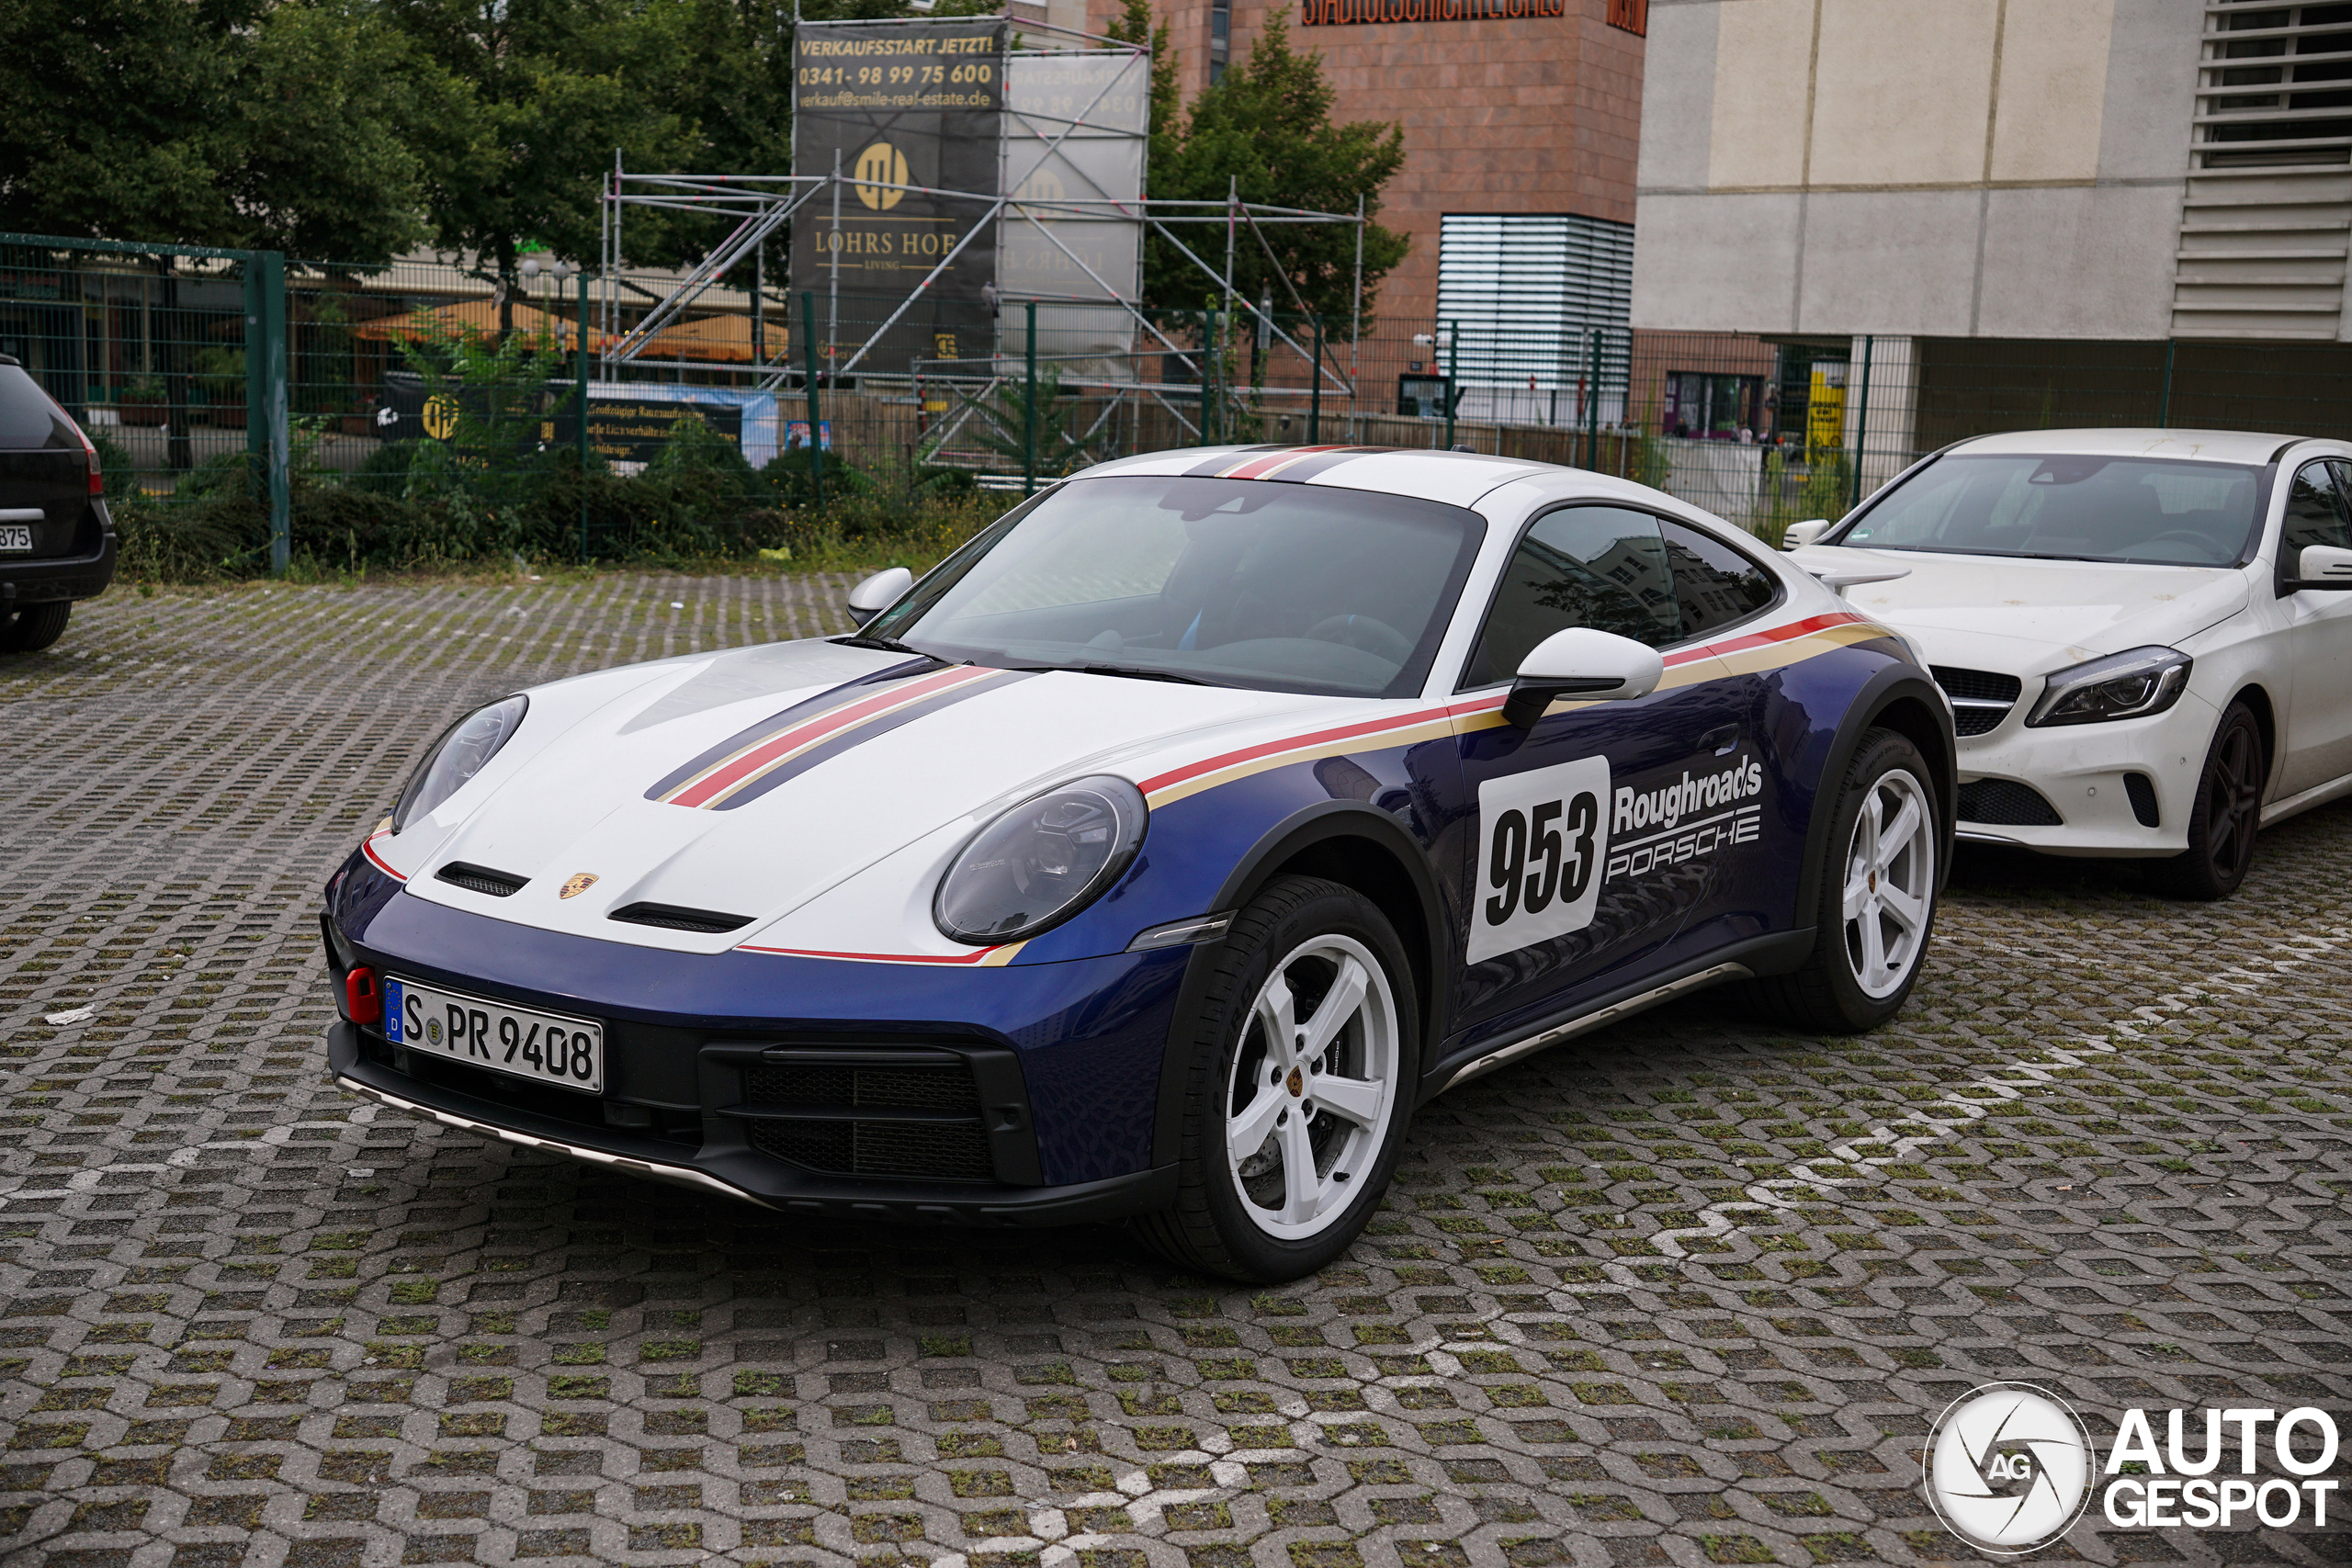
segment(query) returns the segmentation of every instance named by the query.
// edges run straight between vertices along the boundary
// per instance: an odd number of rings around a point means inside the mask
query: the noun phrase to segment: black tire
[[[2258,721],[2247,705],[2234,701],[2222,716],[2199,775],[2188,826],[2188,849],[2177,856],[2150,863],[2148,880],[2158,892],[2179,899],[2211,901],[2229,897],[2244,881],[2253,863],[2268,762]]]
[[[0,652],[34,652],[55,644],[67,626],[73,602],[61,599],[23,606],[0,620]]]
[[[1817,934],[1815,947],[1803,964],[1792,973],[1758,979],[1747,987],[1751,999],[1768,1016],[1804,1032],[1854,1034],[1875,1028],[1898,1013],[1916,984],[1932,937],[1936,902],[1941,887],[1943,846],[1940,798],[1928,763],[1911,740],[1890,729],[1867,730],[1838,788],[1817,899],[1810,917]],[[1924,886],[1925,914],[1897,982],[1888,991],[1864,982],[1858,950],[1860,920],[1880,919],[1869,914],[1849,923],[1844,906],[1849,860],[1856,843],[1856,827],[1873,795],[1883,790],[1905,794],[1899,776],[1908,777],[1907,794],[1927,814],[1925,843],[1932,861],[1903,869],[1905,879]]]
[[[1320,878],[1277,877],[1238,914],[1216,953],[1214,973],[1197,1016],[1172,1032],[1169,1046],[1184,1063],[1177,1201],[1170,1210],[1138,1217],[1134,1225],[1143,1243],[1182,1269],[1257,1283],[1276,1283],[1311,1274],[1343,1255],[1373,1214],[1390,1179],[1411,1110],[1419,1070],[1419,1008],[1407,954],[1389,922],[1373,904],[1351,888]],[[1394,1085],[1385,1128],[1374,1148],[1369,1131],[1363,1137],[1342,1205],[1316,1221],[1325,1228],[1303,1240],[1271,1235],[1255,1221],[1227,1161],[1227,1103],[1238,1054],[1263,1050],[1261,1032],[1252,1030],[1254,1005],[1278,962],[1321,938],[1349,939],[1377,959],[1394,1011]],[[1300,1119],[1304,1129],[1323,1125],[1319,1113]]]

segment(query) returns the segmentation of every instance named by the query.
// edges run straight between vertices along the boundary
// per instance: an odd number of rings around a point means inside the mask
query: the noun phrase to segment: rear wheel
[[[1793,1027],[1815,1032],[1856,1032],[1874,1028],[1899,1011],[1917,978],[1931,935],[1939,887],[1940,832],[1930,771],[1911,741],[1889,729],[1868,731],[1844,775],[1833,809],[1827,863],[1822,869],[1820,899],[1814,913],[1816,944],[1804,964],[1791,974],[1758,980],[1750,992],[1765,1011]]]
[[[2237,890],[2251,868],[2260,820],[2261,796],[2268,768],[2258,721],[2244,703],[2233,703],[2223,715],[2200,774],[2188,828],[2188,847],[2182,854],[2150,865],[2150,881],[2162,892],[2178,898],[2211,901],[2225,897]]]
[[[72,601],[59,600],[23,606],[0,620],[0,651],[28,652],[43,649],[56,642],[65,630],[70,615]]]
[[[1170,1049],[1189,1051],[1176,1206],[1136,1221],[1142,1240],[1180,1266],[1256,1282],[1276,1282],[1313,1272],[1342,1254],[1361,1231],[1385,1190],[1408,1117],[1418,1044],[1410,971],[1394,931],[1376,908],[1351,888],[1316,878],[1278,878],[1237,917],[1224,943],[1193,1039],[1170,1041]]]

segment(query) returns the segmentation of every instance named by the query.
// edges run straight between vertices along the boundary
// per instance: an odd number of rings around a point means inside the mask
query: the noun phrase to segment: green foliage
[[[1798,520],[1816,518],[1838,519],[1847,511],[1852,489],[1853,469],[1849,456],[1841,448],[1815,448],[1798,495]]]
[[[970,443],[996,456],[1004,466],[1016,469],[1025,468],[1029,430],[1029,391],[1025,380],[1003,380],[986,398],[961,397],[967,416],[956,436],[957,445]],[[1036,471],[1040,477],[1067,475],[1095,462],[1082,431],[1076,428],[1084,412],[1082,402],[1062,391],[1058,368],[1042,372],[1035,386],[1035,420]]]
[[[1762,456],[1762,505],[1750,525],[1752,531],[1770,547],[1777,550],[1782,546],[1788,527],[1796,520],[1790,497],[1785,453],[1778,447],[1768,448]]]
[[[1402,168],[1405,153],[1401,125],[1383,122],[1332,123],[1333,89],[1323,77],[1320,55],[1293,51],[1282,13],[1272,11],[1245,60],[1195,99],[1182,130],[1154,137],[1149,171],[1151,197],[1224,202],[1234,188],[1244,201],[1351,213],[1361,192],[1368,218],[1378,213],[1380,189]],[[1238,234],[1233,279],[1238,294],[1254,302],[1270,288],[1277,308],[1295,310],[1291,291],[1335,333],[1344,333],[1354,295],[1355,234],[1347,225],[1287,224]],[[1222,292],[1156,230],[1147,242],[1145,297],[1156,307],[1195,310],[1223,305]],[[1366,299],[1408,252],[1408,237],[1368,221],[1363,244]],[[1178,231],[1200,259],[1221,267],[1224,254],[1204,253],[1207,227],[1188,226]],[[1155,73],[1155,127],[1160,108]]]
[[[0,230],[262,248],[379,265],[424,235],[424,164],[415,141],[418,126],[443,111],[442,81],[363,0],[16,0],[0,9]]]

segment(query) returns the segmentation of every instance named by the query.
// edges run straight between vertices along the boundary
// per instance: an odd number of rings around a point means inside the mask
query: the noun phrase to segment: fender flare
[[[1956,746],[1949,705],[1927,671],[1908,662],[1891,659],[1858,690],[1848,705],[1817,779],[1792,914],[1793,929],[1806,929],[1817,906],[1835,803],[1823,798],[1850,763],[1865,734],[1889,707],[1905,699],[1918,702],[1937,717],[1941,755],[1929,754],[1927,759],[1933,771],[1941,818],[1938,864],[1938,891],[1949,876],[1955,838],[1957,800]]]
[[[1347,838],[1368,838],[1382,844],[1403,868],[1419,904],[1426,947],[1426,980],[1418,984],[1420,1040],[1405,1085],[1415,1096],[1445,1029],[1453,946],[1430,853],[1394,817],[1361,800],[1340,799],[1311,803],[1273,824],[1238,861],[1219,889],[1211,912],[1238,911],[1290,860],[1321,843]],[[1179,1159],[1184,1081],[1191,1066],[1177,1047],[1185,1021],[1197,1017],[1225,941],[1221,937],[1193,947],[1170,1016],[1170,1036],[1162,1057],[1155,1116],[1152,1165],[1171,1165]],[[1411,932],[1399,931],[1399,939],[1410,951],[1414,944]]]

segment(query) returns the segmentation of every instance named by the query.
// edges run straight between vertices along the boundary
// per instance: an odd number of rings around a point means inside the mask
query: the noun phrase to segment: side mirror
[[[851,591],[847,600],[847,608],[854,620],[862,627],[908,592],[915,581],[909,569],[899,567],[877,572],[858,582]]]
[[[1811,519],[1791,524],[1784,533],[1781,548],[1785,550],[1814,543],[1833,525],[1830,519]]]
[[[2296,562],[2296,579],[2289,584],[2290,590],[2352,591],[2352,550],[2335,547],[2314,546],[2302,548]]]
[[[1645,696],[1655,690],[1663,673],[1663,660],[1657,650],[1623,636],[1578,626],[1555,633],[1538,645],[1522,661],[1502,712],[1506,722],[1522,729],[1532,726],[1556,699],[1564,696],[1607,700],[1628,700]]]

